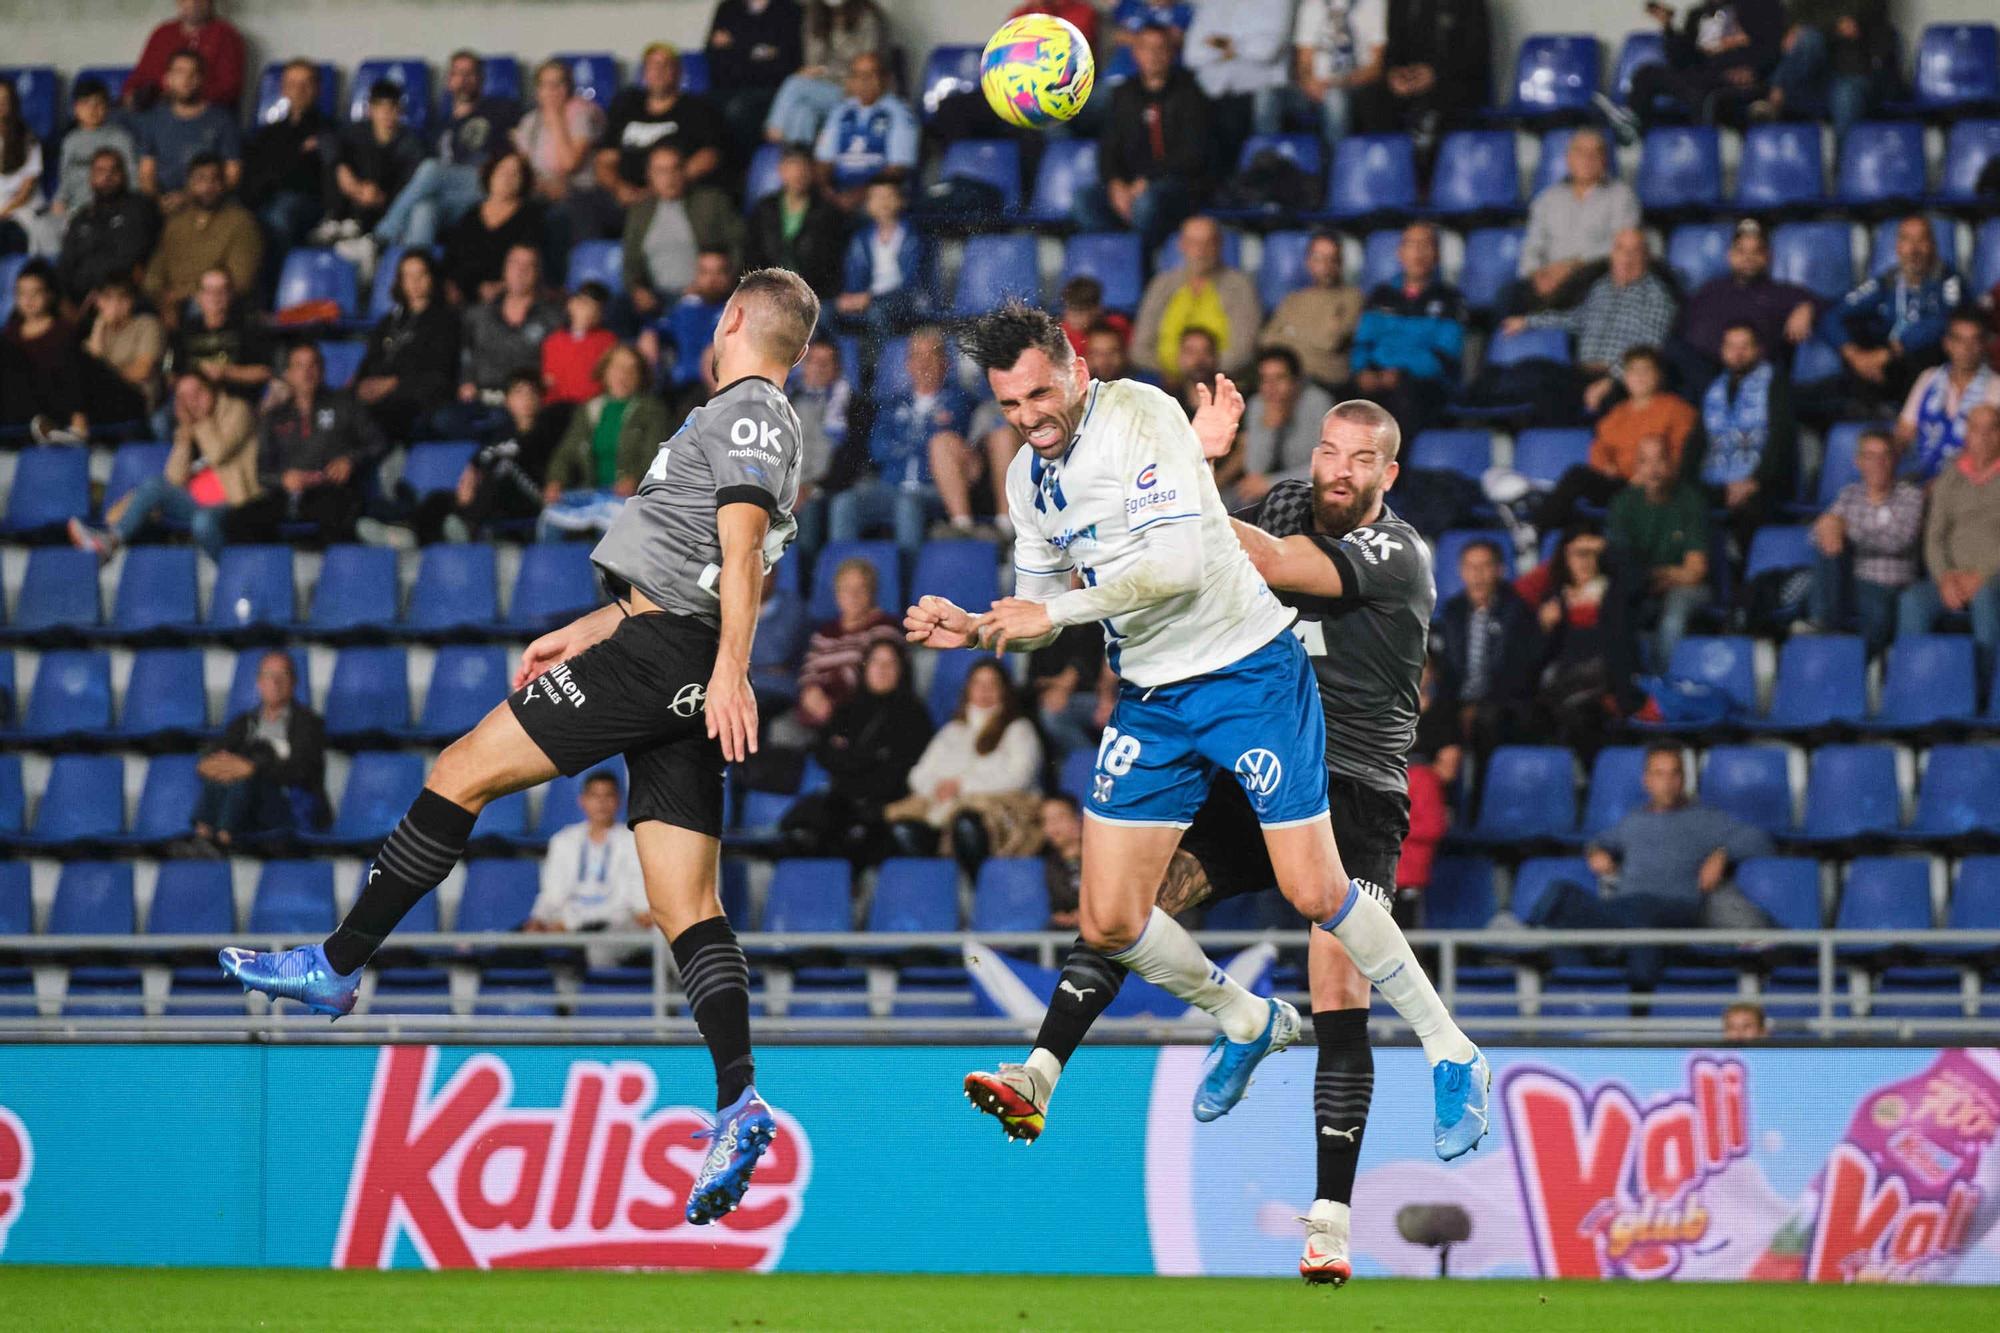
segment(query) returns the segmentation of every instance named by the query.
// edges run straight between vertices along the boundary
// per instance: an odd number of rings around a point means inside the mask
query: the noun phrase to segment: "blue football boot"
[[[709,1139],[710,1145],[688,1199],[685,1212],[688,1223],[699,1225],[714,1221],[736,1208],[745,1194],[757,1162],[768,1148],[777,1129],[770,1107],[759,1097],[754,1087],[747,1087],[734,1103],[718,1112],[715,1126],[692,1137]]]
[[[334,970],[320,944],[314,944],[277,952],[259,952],[237,947],[223,948],[218,956],[222,969],[247,989],[262,992],[276,999],[290,999],[303,1004],[313,1011],[330,1015],[335,1020],[353,1011],[360,984],[362,968],[344,976]]]
[[[1226,1114],[1243,1098],[1257,1065],[1267,1057],[1284,1049],[1296,1040],[1301,1030],[1300,1017],[1292,1005],[1280,999],[1270,999],[1267,1024],[1260,1036],[1248,1042],[1234,1042],[1219,1034],[1210,1049],[1206,1071],[1193,1099],[1193,1114],[1197,1120],[1208,1123]]]
[[[1483,1054],[1475,1049],[1472,1060],[1465,1062],[1442,1061],[1433,1066],[1435,1117],[1435,1151],[1441,1160],[1449,1161],[1477,1147],[1489,1129],[1488,1098],[1492,1073]]]

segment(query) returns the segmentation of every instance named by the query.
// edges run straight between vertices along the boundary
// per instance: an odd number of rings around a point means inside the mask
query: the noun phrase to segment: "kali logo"
[[[1150,489],[1157,483],[1157,464],[1147,464],[1139,473],[1135,479],[1135,486],[1142,490]]]
[[[1282,763],[1269,749],[1257,748],[1245,752],[1235,763],[1234,772],[1248,794],[1254,797],[1267,797],[1276,791],[1282,780]]]
[[[703,708],[705,701],[705,687],[696,683],[688,683],[678,691],[671,703],[671,709],[677,716],[692,717]]]
[[[0,1252],[4,1252],[6,1240],[11,1226],[21,1213],[33,1166],[33,1150],[32,1141],[24,1124],[15,1114],[4,1106],[0,1106]]]
[[[1093,801],[1100,804],[1110,802],[1114,779],[1108,775],[1093,775],[1093,786],[1092,797]]]

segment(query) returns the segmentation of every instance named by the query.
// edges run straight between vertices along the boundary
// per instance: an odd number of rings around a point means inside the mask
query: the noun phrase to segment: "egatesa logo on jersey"
[[[1158,482],[1157,463],[1148,463],[1134,478],[1134,488],[1145,494],[1126,498],[1127,515],[1135,515],[1145,510],[1174,500],[1178,494],[1176,489],[1156,489]]]
[[[0,1106],[0,1253],[4,1253],[9,1231],[23,1211],[26,1191],[32,1173],[33,1161],[32,1141],[25,1126],[15,1114],[4,1106]]]
[[[512,1106],[513,1075],[503,1055],[476,1053],[432,1092],[439,1051],[430,1047],[391,1046],[381,1050],[333,1255],[335,1267],[389,1267],[402,1235],[431,1268],[653,1268],[771,1270],[800,1217],[811,1170],[811,1147],[798,1121],[776,1109],[777,1133],[741,1206],[710,1226],[687,1224],[683,1212],[706,1146],[692,1136],[711,1122],[692,1106],[656,1106],[656,1071],[638,1060],[572,1061],[560,1103],[552,1107]]]

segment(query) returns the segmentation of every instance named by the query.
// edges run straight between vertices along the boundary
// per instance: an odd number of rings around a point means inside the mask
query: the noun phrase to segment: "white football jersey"
[[[1014,560],[1020,596],[1046,602],[1067,589],[1072,570],[1087,587],[1115,581],[1140,561],[1150,533],[1178,524],[1198,524],[1203,574],[1199,588],[1103,622],[1110,666],[1121,677],[1145,688],[1183,680],[1223,668],[1264,646],[1289,626],[1296,614],[1273,595],[1241,549],[1191,424],[1178,403],[1162,390],[1133,380],[1092,381],[1079,431],[1061,460],[1046,463],[1028,447],[1018,450],[1007,477],[1009,509],[1016,533]]]

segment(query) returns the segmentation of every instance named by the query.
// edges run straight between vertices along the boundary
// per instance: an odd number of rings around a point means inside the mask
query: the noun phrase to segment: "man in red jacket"
[[[239,109],[244,89],[245,43],[238,29],[215,14],[213,0],[176,0],[177,18],[156,26],[122,92],[125,103],[145,107],[159,96],[167,66],[174,55],[183,51],[194,51],[201,57],[204,74],[203,89],[206,101],[233,114]]]

